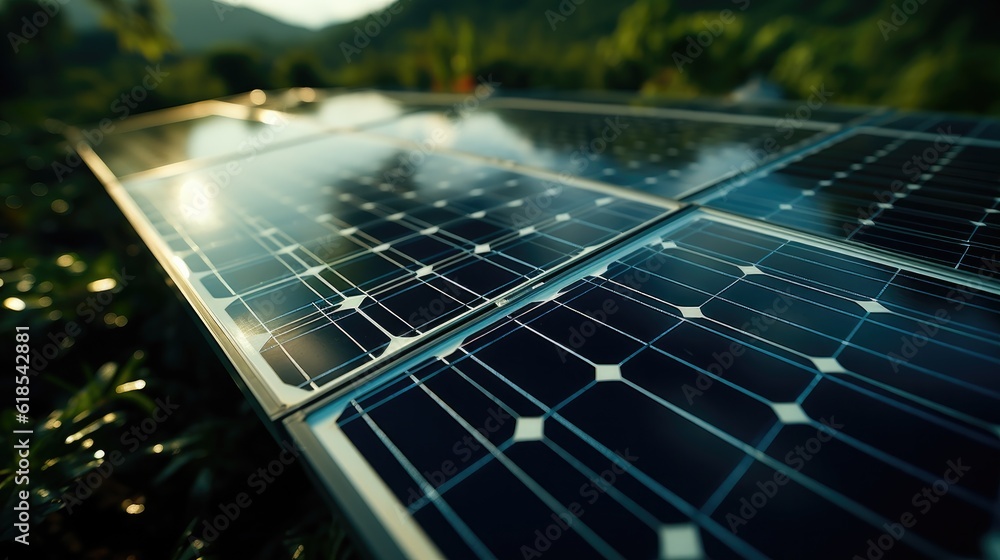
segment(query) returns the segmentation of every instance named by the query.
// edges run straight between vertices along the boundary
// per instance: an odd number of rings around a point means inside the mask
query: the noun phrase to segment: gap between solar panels
[[[384,189],[373,179],[387,154],[391,155],[400,144],[351,136],[335,135],[303,145],[283,146],[261,154],[229,178],[231,184],[210,189],[212,178],[225,171],[223,165],[209,166],[174,177],[113,180],[92,151],[82,149],[89,164],[96,167],[115,198],[236,365],[241,376],[272,419],[314,398],[322,385],[336,386],[389,362],[401,350],[419,341],[431,340],[554,277],[575,261],[594,258],[606,247],[655,224],[678,205],[664,201],[658,207],[638,201],[648,196],[562,177],[559,184],[487,164],[469,164],[450,156],[432,155],[427,159],[452,181],[437,180],[432,185],[418,176],[396,189]],[[339,161],[339,178],[325,175]]]
[[[473,326],[362,387],[311,406],[284,420],[318,475],[338,501],[360,511],[366,541],[387,556],[503,557],[519,553],[532,529],[547,526],[552,511],[572,521],[575,545],[588,552],[643,557],[659,551],[691,550],[691,557],[739,555],[747,557],[787,556],[782,541],[759,529],[768,523],[754,520],[756,531],[731,531],[730,512],[738,510],[739,498],[776,473],[792,481],[779,497],[800,503],[795,522],[801,531],[822,524],[850,532],[852,539],[838,539],[845,550],[883,526],[879,498],[822,476],[823,470],[804,473],[782,462],[782,450],[826,419],[849,436],[845,439],[870,454],[863,477],[887,460],[878,449],[889,446],[906,460],[889,461],[902,475],[921,477],[950,458],[942,446],[948,438],[968,442],[963,455],[986,465],[998,456],[994,382],[982,374],[995,359],[1000,300],[996,283],[979,289],[916,272],[869,253],[778,227],[704,211],[686,212],[587,268],[564,276],[501,315]],[[880,411],[889,424],[926,421],[914,407],[933,410],[948,429],[930,438],[923,448],[902,446],[868,432],[850,411]],[[584,480],[609,464],[632,474],[602,501],[574,513],[556,480]],[[966,553],[970,541],[908,532],[898,546],[935,557]],[[949,340],[924,342],[913,353],[896,346],[894,333],[936,316],[939,329],[947,329]],[[989,491],[959,497],[981,508],[968,532],[989,525]],[[654,417],[666,425],[651,444],[645,432],[621,418],[649,422]],[[588,524],[615,501],[619,525]],[[583,341],[573,341],[572,328],[590,322],[598,325]],[[957,336],[993,355],[993,359],[958,345]],[[660,521],[648,512],[669,509],[673,522]],[[512,530],[509,511],[517,509],[522,531]],[[686,391],[660,374],[671,370],[671,379],[687,379]],[[614,312],[602,315],[606,297],[618,302]],[[948,369],[948,365],[981,359],[971,368]],[[633,464],[620,462],[623,450],[640,458]],[[465,457],[463,434],[476,444]],[[762,312],[770,322],[759,325],[750,319]],[[468,496],[490,496],[491,508]],[[662,446],[662,439],[673,433],[676,445]],[[633,272],[643,269],[645,281],[635,282]],[[846,398],[865,402],[843,408]],[[684,449],[684,461],[676,461],[675,450]],[[788,517],[770,518],[786,528]],[[763,368],[769,376],[750,375]]]
[[[905,224],[880,212],[872,222],[885,242],[845,242],[815,225],[825,218],[839,221],[865,198],[867,185],[900,170],[893,151],[926,138],[942,117],[899,118],[860,110],[810,124],[742,183],[725,167],[768,139],[776,107],[749,116],[673,108],[639,108],[507,99],[488,100],[474,117],[452,122],[442,110],[455,98],[398,95],[362,115],[352,94],[329,97],[266,143],[259,135],[295,107],[250,108],[211,103],[149,115],[119,138],[77,148],[204,323],[274,427],[284,427],[300,442],[317,474],[380,555],[435,553],[486,557],[510,544],[453,508],[454,488],[489,468],[489,490],[510,478],[526,502],[557,510],[556,481],[535,485],[547,472],[530,469],[539,444],[562,450],[566,479],[609,465],[628,469],[598,425],[574,432],[559,415],[585,423],[579,403],[608,395],[640,378],[622,349],[646,344],[644,360],[675,360],[678,373],[698,370],[684,354],[686,341],[705,330],[755,348],[782,375],[813,384],[769,387],[726,379],[738,366],[712,377],[715,390],[691,397],[712,404],[725,394],[749,408],[744,423],[682,411],[656,388],[643,387],[646,399],[619,411],[677,414],[717,439],[717,459],[692,476],[724,474],[719,480],[677,488],[676,473],[646,471],[635,493],[601,502],[601,508],[618,504],[650,530],[635,542],[669,556],[732,553],[754,556],[768,542],[732,534],[716,516],[746,473],[784,468],[765,457],[767,441],[817,421],[829,394],[872,397],[859,386],[876,386],[886,410],[917,406],[930,411],[962,437],[992,429],[988,380],[940,368],[943,343],[898,359],[899,349],[872,346],[917,319],[930,316],[949,285],[984,300],[945,330],[987,358],[995,342],[996,281],[942,265],[948,252],[899,254]],[[897,206],[917,218],[949,188],[968,191],[963,204],[943,204],[936,233],[919,232],[928,241],[967,231],[978,249],[993,247],[994,213],[977,192],[991,166],[975,148],[992,148],[993,124],[959,123],[968,137],[915,192],[931,194],[928,202],[908,193]],[[495,432],[511,438],[477,440],[487,452],[455,480],[427,481],[412,444],[440,444],[444,426],[476,427],[462,407],[481,402],[480,392],[514,412]],[[855,526],[878,527],[877,503],[801,474],[787,473],[820,511],[846,511]],[[799,286],[798,307],[767,334],[723,326],[750,313],[773,314],[757,295],[779,296],[771,284]],[[634,286],[621,277],[648,253],[683,255],[673,272]],[[439,372],[460,360],[469,366],[504,361],[504,376],[475,366],[477,385],[451,393]],[[586,521],[572,532],[577,544],[605,553],[633,546]],[[632,132],[591,151],[588,164],[570,174],[577,143],[617,129]],[[627,294],[629,312],[614,316],[600,305],[581,307],[585,292]],[[916,536],[901,543],[936,556],[954,544]],[[542,344],[550,351],[548,387],[530,374]],[[911,456],[892,465],[921,476],[931,468],[924,457]],[[641,510],[662,506],[683,513],[670,523],[655,522]],[[402,168],[437,130],[450,140],[419,154],[420,165]],[[565,342],[551,333],[576,326],[573,319],[598,325]],[[873,366],[875,356],[913,374],[901,380]],[[950,228],[957,217],[983,210],[971,228]],[[662,198],[692,193],[701,210]],[[235,145],[249,135],[261,144],[246,155]],[[745,431],[756,421],[768,426],[765,440]],[[985,498],[957,492],[958,497],[980,506]],[[685,335],[668,348],[666,330]],[[881,335],[851,339],[862,329]]]

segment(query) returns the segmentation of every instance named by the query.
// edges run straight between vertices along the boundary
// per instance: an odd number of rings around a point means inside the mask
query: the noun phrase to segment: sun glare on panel
[[[216,200],[220,194],[220,190],[217,184],[197,178],[193,178],[185,181],[177,190],[177,211],[184,220],[190,224],[203,228],[214,229],[220,225],[217,215]]]

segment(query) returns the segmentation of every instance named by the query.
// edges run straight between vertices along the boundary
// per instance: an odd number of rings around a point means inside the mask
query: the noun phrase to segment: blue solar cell
[[[395,173],[409,152],[376,137],[334,133],[271,148],[244,159],[208,162],[175,175],[127,178],[122,185],[129,197],[145,208],[156,208],[156,236],[180,240],[170,247],[171,259],[181,263],[192,286],[223,319],[222,334],[241,342],[255,364],[250,372],[270,387],[282,383],[300,392],[275,399],[294,405],[322,386],[334,385],[386,361],[390,356],[440,327],[490,305],[502,296],[669,213],[672,203],[657,206],[629,199],[630,194],[576,186],[572,180],[546,179],[444,155],[427,154],[413,173],[401,178]]]
[[[499,100],[450,123],[439,110],[426,109],[371,128],[372,132],[426,144],[435,144],[434,138],[446,129],[451,149],[482,156],[506,160],[525,166],[592,179],[670,197],[676,197],[723,178],[748,164],[755,166],[775,158],[783,151],[837,126],[815,120],[800,128],[784,130],[776,118],[756,115],[743,120],[706,113],[646,110],[611,106],[603,110],[591,107],[576,110],[540,111],[530,103],[519,104],[508,100]]]
[[[994,161],[994,148],[972,136],[964,137],[957,131],[919,139],[866,133],[856,134],[754,176],[723,185],[697,197],[707,206],[786,226],[921,259],[928,262],[980,274],[996,274],[996,254],[1000,249],[1000,166]]]
[[[451,96],[362,92],[343,94],[299,89],[207,102],[129,120],[84,156],[210,331],[267,415],[288,430],[375,555],[535,558],[539,555],[670,558],[872,556],[886,552],[909,557],[982,556],[994,522],[1000,478],[1000,381],[1000,299],[994,278],[1000,246],[1000,174],[995,155],[1000,124],[982,119],[823,107],[810,121],[788,132],[789,104],[735,104],[711,101],[610,103],[615,99],[483,99],[476,110],[456,112]],[[665,197],[685,197],[695,209]]]
[[[954,464],[996,465],[1000,459],[1000,443],[995,432],[1000,386],[991,374],[1000,360],[1000,296],[977,290],[968,302],[944,292],[947,283],[901,268],[823,248],[804,238],[768,232],[699,214],[676,220],[657,233],[656,240],[594,267],[598,273],[564,280],[553,293],[461,336],[460,343],[402,372],[389,390],[359,390],[315,410],[308,423],[316,438],[343,429],[365,464],[359,468],[378,479],[381,469],[409,471],[395,483],[382,478],[396,495],[406,494],[405,509],[443,551],[466,546],[478,556],[507,557],[531,551],[552,520],[567,520],[559,538],[545,545],[558,554],[655,557],[659,551],[694,547],[695,555],[782,557],[829,540],[842,555],[863,554],[868,540],[909,510],[921,511],[911,500]],[[932,521],[911,528],[898,545],[916,555],[979,555],[978,539],[989,530],[1000,476],[994,467],[961,473],[961,485],[939,498]],[[792,523],[797,528],[794,540],[774,539]]]

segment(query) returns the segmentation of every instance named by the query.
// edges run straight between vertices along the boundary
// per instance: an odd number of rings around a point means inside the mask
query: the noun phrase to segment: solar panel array
[[[399,148],[378,139],[331,134],[305,143],[277,148],[241,161],[237,174],[226,168],[234,162],[213,164],[175,176],[127,179],[122,183],[204,299],[215,305],[232,334],[264,360],[267,385],[282,384],[307,392],[354,374],[414,342],[432,330],[488,304],[552,270],[670,212],[667,208],[443,155],[428,155],[419,172],[399,180],[394,161]],[[293,405],[310,395],[285,391],[282,404]]]
[[[358,93],[292,91],[212,102],[143,118],[112,141],[80,150],[208,327],[270,419],[281,421],[376,556],[685,558],[980,557],[996,546],[1000,476],[1000,298],[995,280],[1000,175],[991,157],[998,125],[982,120],[825,107],[793,122],[796,106],[704,103],[622,105],[525,99]]]
[[[668,227],[657,240],[566,286],[548,301],[531,304],[466,337],[455,351],[412,367],[391,384],[358,394],[317,413],[316,431],[340,429],[434,541],[447,544],[446,557],[514,557],[540,548],[546,539],[559,557],[794,557],[830,533],[840,536],[824,548],[831,558],[863,554],[868,539],[913,506],[907,497],[934,483],[952,463],[970,467],[966,479],[934,505],[933,520],[916,527],[896,546],[934,557],[976,555],[978,536],[989,530],[1000,475],[996,370],[1000,346],[1000,299],[990,294],[970,294],[967,304],[945,293],[955,287],[918,274],[699,216]],[[938,321],[937,332],[911,356],[904,342],[929,321]],[[560,518],[569,526],[546,533]],[[963,372],[948,366],[963,362]]]
[[[740,117],[673,109],[640,108],[611,115],[607,110],[595,112],[574,112],[592,109],[587,105],[500,101],[461,119],[450,133],[449,143],[468,153],[635,189],[674,198],[737,172],[742,166],[768,160],[782,152],[835,127],[832,123],[808,123],[797,128],[771,117],[748,115]],[[434,144],[433,137],[446,117],[441,110],[422,110],[372,128],[376,132],[424,144]]]
[[[999,126],[985,121],[974,126],[939,124],[934,135],[894,135],[881,131],[850,133],[843,139],[810,150],[753,177],[741,178],[702,197],[708,206],[783,225],[918,258],[951,268],[987,273],[1000,245],[1000,164],[995,157],[999,143],[977,139]],[[946,119],[930,119],[931,126]],[[898,118],[889,125],[908,122]]]

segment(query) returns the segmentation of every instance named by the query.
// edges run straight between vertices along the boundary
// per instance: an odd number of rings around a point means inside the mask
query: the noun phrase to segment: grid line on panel
[[[387,442],[387,446],[392,454],[421,485],[422,489],[430,495],[434,495],[436,490],[425,480],[419,472],[389,440],[370,416],[358,408],[359,413],[366,423],[383,441]],[[481,558],[493,558],[493,556],[485,546],[470,532],[466,530],[461,533],[466,542],[478,553]],[[451,523],[461,528],[464,524],[460,518],[443,503],[437,506],[444,513]]]
[[[838,349],[834,357],[842,351],[849,343],[850,337],[865,323],[862,321],[857,323],[857,324],[849,335],[843,339],[845,344],[845,345]],[[802,354],[797,352],[786,347],[782,347],[770,340],[770,344],[780,347],[784,350],[800,354]],[[941,375],[932,371],[926,370],[927,374],[940,376]],[[720,323],[710,318],[707,319],[721,326],[726,326],[722,323]],[[677,356],[672,356],[683,363],[684,361],[683,359]],[[960,381],[949,379],[945,377],[945,379],[951,382],[960,382]],[[873,356],[878,354],[870,351],[864,350],[873,354]],[[893,274],[893,279],[898,274],[898,270],[897,272]],[[761,351],[767,352],[767,350],[762,347]],[[847,375],[854,375],[850,372],[847,372]],[[710,375],[712,374],[709,372],[702,372]],[[696,367],[692,364],[687,364],[692,367]],[[753,396],[759,398],[759,396],[750,394]],[[558,305],[564,305],[561,303],[557,302]],[[718,297],[718,294],[712,296],[714,297]],[[748,283],[753,284],[755,283],[747,281]],[[867,317],[865,317],[866,320],[871,320]],[[881,291],[884,291],[885,287],[883,287]],[[715,334],[723,334],[718,332]],[[568,350],[566,351],[572,352],[572,350]],[[887,287],[890,284],[886,284]],[[730,303],[736,303],[735,301]],[[775,357],[779,357],[776,354]],[[804,357],[808,356],[802,355]],[[891,284],[891,278],[890,281]]]
[[[867,314],[868,316],[862,318],[862,320],[858,322],[849,334],[843,338],[843,345],[836,351],[832,357],[836,358],[844,348],[848,346],[851,338],[858,330],[864,323],[865,320],[869,320],[870,314]],[[880,290],[880,294],[884,291],[885,287],[889,285],[898,273],[898,270],[897,270],[887,284]],[[808,391],[804,391],[797,399],[799,401],[803,400],[808,393]],[[815,377],[809,388],[816,385],[815,384],[819,379],[819,377]],[[721,323],[710,318],[708,320],[720,325],[721,326],[725,325]],[[677,356],[672,356],[683,363],[687,363],[683,359]],[[927,370],[927,373],[931,375],[940,375],[935,372]],[[754,398],[762,398],[749,392],[748,395]],[[1000,397],[1000,396],[993,392],[989,392],[990,395],[996,397]],[[797,353],[789,348],[785,347],[783,349],[790,352]],[[780,347],[780,345],[776,345],[773,341],[768,341],[773,345]],[[701,372],[707,375],[712,375],[711,372]],[[844,372],[848,375],[856,375],[851,372]],[[556,304],[561,306],[566,304],[556,302]],[[697,367],[692,364],[686,364],[692,367]],[[718,381],[726,382],[718,378],[715,379]],[[767,349],[760,349],[766,353]],[[718,297],[718,294],[716,294],[711,297]],[[977,422],[971,422],[976,423],[981,425],[983,423]],[[956,382],[956,380],[948,380],[952,382]],[[967,417],[965,421],[970,421]],[[753,282],[749,282],[747,283],[753,284]],[[875,352],[871,354],[876,355]],[[664,334],[669,331],[668,329]],[[801,301],[807,301],[806,299]],[[735,303],[734,301],[729,303]],[[721,334],[720,332],[715,334]],[[742,391],[742,388],[738,389]],[[910,398],[914,398],[911,395]],[[726,300],[723,298],[719,298],[721,299]],[[775,252],[778,250],[776,248]],[[655,340],[650,342],[655,342]],[[808,356],[802,355],[804,357]],[[995,362],[997,360],[994,358]]]
[[[526,311],[513,314],[499,327],[494,326],[488,340],[475,336],[466,339],[465,345],[473,345],[471,350],[463,348],[457,358],[442,360],[446,367],[438,367],[430,374],[421,378],[412,378],[412,384],[421,386],[462,367],[463,363],[471,360],[544,411],[542,417],[569,425],[592,446],[599,448],[604,445],[590,439],[585,430],[573,424],[559,412],[593,390],[596,385],[594,381],[587,383],[565,398],[550,405],[536,398],[516,380],[505,375],[490,362],[479,357],[484,351],[518,330],[532,333],[563,352],[593,365],[593,361],[575,349],[555,339],[534,327],[535,323],[554,311],[564,309],[572,313],[572,317],[583,318],[588,317],[586,309],[574,303],[591,291],[601,290],[615,284],[612,278],[588,277],[563,290],[554,300],[528,307]],[[744,457],[733,468],[708,500],[702,504],[706,516],[711,515],[734,489],[753,465],[765,464],[780,471],[786,467],[766,454],[767,450],[782,431],[782,422],[772,422],[763,435],[752,444],[730,434],[709,422],[680,408],[626,377],[622,382],[709,432],[743,451]],[[817,370],[792,400],[800,406],[811,403],[810,396],[825,381],[840,386],[853,393],[865,395],[901,411],[932,422],[953,433],[975,438],[994,450],[1000,448],[998,442],[957,422],[968,420],[970,424],[977,425],[973,417],[950,419],[940,416],[942,410],[928,409],[904,395],[877,393],[841,378],[845,374],[849,375],[854,372],[828,373]],[[793,261],[805,262],[798,244],[790,245],[787,239],[771,247],[761,249],[755,258],[744,260],[753,263],[760,273],[747,275],[724,282],[709,294],[699,290],[710,297],[702,305],[714,300],[723,301],[738,306],[740,302],[719,295],[738,284],[763,288],[773,294],[779,293],[777,287],[767,284],[765,280],[784,277],[780,268],[769,270],[766,265],[768,258],[788,252]],[[792,479],[873,528],[886,521],[885,515],[842,493],[835,487],[820,482],[803,473],[796,471],[785,473]],[[876,447],[845,432],[837,432],[832,435],[833,439],[866,455],[890,468],[894,468],[926,483],[933,482],[937,476],[924,468]],[[707,317],[691,319],[675,317],[678,322],[667,327],[664,332],[648,340],[635,340],[641,344],[631,351],[623,361],[623,368],[644,351],[651,351],[673,358],[693,369],[702,369],[705,374],[712,374],[679,357],[652,345],[683,323],[704,323],[697,326],[721,337],[728,325],[711,317],[712,313],[706,313]],[[734,265],[731,257],[727,260],[722,252],[699,250],[697,244],[689,247],[686,238],[710,229],[719,234],[731,234],[735,229],[705,221],[698,226],[687,226],[668,238],[674,242],[673,252],[699,254]],[[852,341],[865,324],[881,324],[875,317],[880,314],[859,307],[852,316],[854,323],[842,338],[835,338],[844,342],[829,355],[835,359],[848,348],[862,348]],[[418,502],[416,512],[428,504],[443,500],[464,484],[472,484],[472,475],[490,462],[488,456],[478,460],[460,473],[459,477],[439,488],[438,497]],[[877,281],[870,301],[880,301],[890,286],[898,286],[900,270],[886,267],[885,274],[868,276],[854,266],[852,270],[844,269],[846,275],[860,279]],[[811,289],[825,297],[837,298],[845,302],[856,303],[862,298],[852,299],[836,286],[827,286],[833,281],[811,282],[789,274],[791,284]],[[366,411],[393,406],[395,400],[413,387],[403,387],[391,395],[384,395],[375,403],[354,402]],[[785,358],[767,349],[776,343],[766,336],[744,343],[747,349],[779,359]],[[982,509],[989,509],[989,500],[964,489],[956,489],[955,498]],[[940,554],[944,551],[931,541],[915,535],[905,542],[929,554]],[[723,383],[762,404],[776,402],[744,388],[738,382]],[[619,326],[595,318],[594,322],[607,328],[607,332],[629,337]],[[903,316],[920,316],[898,306],[891,314]],[[757,552],[754,548],[744,549],[750,544],[742,541],[737,544],[728,543],[735,549]],[[623,493],[620,501],[629,504],[642,514],[645,508],[637,506]],[[712,523],[699,518],[698,525],[713,534]],[[786,346],[783,351],[791,352],[801,358],[811,356]],[[661,495],[658,482],[651,478],[646,481],[654,486],[649,489]],[[825,267],[833,257],[847,263],[846,257],[826,254]],[[954,332],[966,332],[962,323],[956,323],[952,328]],[[808,425],[818,429],[822,424],[812,418],[808,418]],[[634,300],[634,296],[626,295],[621,297],[621,301]],[[716,235],[716,240],[728,240],[727,235]],[[798,301],[809,303],[805,296],[796,296]],[[502,402],[497,396],[491,395],[491,402]],[[486,392],[483,386],[476,384],[476,391]],[[822,255],[815,249],[810,249],[817,257]],[[690,512],[695,506],[689,503],[686,507]],[[990,341],[995,347],[998,342],[995,337]],[[985,389],[974,383],[970,388]],[[836,311],[833,307],[821,306],[821,308]],[[716,527],[728,534],[728,530],[723,527]],[[700,263],[695,263],[696,267],[706,268]],[[610,449],[603,449],[606,455],[611,453]],[[784,323],[795,324],[790,318]],[[537,311],[543,307],[547,308],[545,312]],[[471,379],[464,372],[463,379]],[[348,417],[341,422],[352,422]],[[724,378],[714,376],[718,382]],[[651,275],[662,278],[668,275]],[[870,293],[863,290],[856,294]],[[877,353],[869,351],[874,358]]]
[[[651,485],[651,489],[659,494],[670,496],[673,499],[678,500],[680,499],[673,495],[670,491],[649,479]],[[453,485],[448,485],[447,487],[443,486],[434,493],[439,497],[431,498],[430,502],[438,503],[442,500],[448,488],[449,488]],[[570,428],[574,430],[579,430],[574,426],[573,426],[558,416],[558,413],[553,411],[559,407],[557,405],[552,411],[546,412],[547,417],[549,415],[558,420],[567,424]],[[746,445],[741,442],[736,440],[728,442],[735,446],[739,447],[743,447]],[[695,422],[705,427],[711,431],[715,431],[713,426],[699,422]],[[724,433],[719,434],[715,434],[724,439],[728,439],[729,435]],[[668,403],[662,402],[660,403],[669,408],[674,408]],[[772,427],[772,431],[776,428],[781,427],[779,422]],[[633,387],[641,392],[644,392],[644,390],[637,386],[633,385]],[[684,504],[686,509],[689,508],[695,507],[689,504]],[[654,398],[654,400],[659,400],[656,396],[649,394],[650,398]],[[762,442],[759,447],[766,448],[766,443]],[[467,476],[469,472],[465,471],[462,476]],[[593,441],[591,444],[597,446],[601,445],[594,442]],[[580,390],[577,394],[582,393],[586,388]],[[735,469],[733,472],[735,475],[739,469]],[[502,377],[499,373],[494,371],[498,376],[502,378]],[[711,513],[711,511],[705,511],[706,515]],[[872,523],[874,527],[876,525],[877,521]],[[474,433],[475,431],[470,429],[470,433]],[[580,434],[582,435],[585,433],[580,430]],[[419,385],[422,389],[425,386]],[[706,507],[702,507],[703,510],[707,509]],[[748,455],[748,460],[752,455]],[[935,547],[930,547],[931,551]],[[512,383],[508,380],[504,380],[510,383]],[[571,398],[566,400],[568,401],[573,399]],[[545,406],[541,403],[538,403],[542,406]],[[419,511],[418,507],[415,511]],[[775,436],[777,432],[774,432]],[[610,454],[607,451],[606,454]],[[691,420],[696,421],[697,419]],[[530,396],[526,394],[525,396]],[[565,402],[560,404],[565,404]],[[741,463],[742,466],[744,463]],[[473,465],[474,468],[476,465]],[[485,367],[489,367],[488,365]],[[626,382],[630,384],[630,382]],[[458,481],[454,481],[457,483]],[[843,509],[847,509],[846,507]]]
[[[445,502],[444,495],[449,489],[460,483],[463,478],[467,477],[477,468],[481,467],[485,462],[493,460],[495,456],[487,456],[460,473],[455,479],[438,488],[429,499],[419,501],[413,505],[411,512],[415,513],[422,507],[432,504],[439,507]],[[687,511],[694,517],[700,516],[698,510],[692,505],[685,502],[668,489],[659,485],[640,472],[638,476],[648,481],[651,490],[663,496],[680,509]],[[738,540],[732,543],[734,549],[742,551],[747,557],[756,558],[763,558],[760,553]],[[560,417],[555,409],[546,410],[543,416],[552,418],[566,425],[572,430],[579,431],[576,427]],[[711,520],[706,518],[707,528],[723,537],[729,538],[730,534]],[[614,462],[620,459],[615,453],[596,442],[589,443]],[[487,364],[480,363],[515,389],[521,391],[515,384],[493,369]],[[614,493],[615,499],[624,502],[629,502],[627,496],[619,493]],[[574,462],[574,467],[582,471],[589,470],[582,463]],[[549,440],[544,440],[545,444],[551,447],[558,447]],[[547,408],[542,402],[535,401],[543,410]],[[476,434],[475,430],[468,427],[470,434]],[[526,397],[534,400],[530,394],[522,393]],[[580,430],[580,435],[586,439],[586,434]],[[504,446],[509,446],[511,442],[505,442]],[[356,401],[352,401],[355,406],[359,406]],[[576,393],[582,393],[586,387]],[[571,396],[567,401],[573,400]],[[474,355],[469,357],[476,359]],[[423,388],[423,384],[418,385]]]
[[[549,507],[558,513],[569,514],[569,510],[529,476],[519,468],[486,439],[479,435],[478,439],[490,452],[493,457],[500,462],[510,471]],[[622,558],[612,549],[583,522],[576,522],[571,526],[578,533],[582,535],[593,548],[607,558]],[[419,384],[420,389],[426,393],[441,407],[475,437],[478,432],[455,412],[452,408],[423,384]]]
[[[142,174],[124,186],[198,285],[226,314],[285,385],[318,392],[433,330],[444,344],[461,333],[443,327],[582,255],[606,248],[666,213],[613,189],[618,186],[670,197],[694,193],[705,206],[750,217],[742,224],[696,211],[664,225],[660,241],[605,260],[603,271],[579,278],[559,277],[563,290],[461,330],[466,336],[448,349],[311,408],[313,413],[338,405],[336,425],[442,551],[488,558],[525,553],[494,522],[505,518],[512,536],[556,517],[571,521],[558,545],[567,555],[660,556],[682,549],[695,556],[787,557],[797,541],[828,529],[857,538],[858,549],[833,541],[829,552],[851,556],[898,515],[909,486],[935,484],[944,458],[971,457],[978,469],[948,492],[934,511],[963,523],[922,522],[895,544],[911,554],[967,556],[995,522],[993,501],[1000,476],[981,466],[1000,461],[1000,384],[989,374],[1000,362],[1000,297],[912,271],[916,267],[938,277],[993,276],[1000,245],[1000,169],[992,156],[1000,137],[1000,123],[936,115],[897,115],[879,119],[875,127],[819,126],[791,138],[745,178],[731,173],[770,133],[765,118],[709,120],[623,115],[617,135],[589,157],[579,144],[612,123],[596,109],[546,111],[484,105],[482,112],[448,125],[453,143],[403,171],[406,150],[441,111],[423,106],[355,133],[318,135],[265,149],[193,220],[175,203],[210,174],[206,165],[172,178]],[[763,479],[780,472],[788,485],[739,532],[730,517]],[[825,430],[830,439],[801,467],[789,461],[794,444]],[[862,244],[910,258],[910,270],[847,253]],[[542,180],[566,169],[587,189]],[[600,491],[581,516],[574,512],[589,484]],[[785,227],[834,239],[834,244],[782,232]],[[623,470],[611,486],[595,486],[608,469]],[[475,507],[469,496],[490,496],[496,511]],[[503,123],[505,134],[482,134],[492,117]],[[779,515],[791,502],[802,515]]]
[[[508,161],[553,173],[563,172],[612,185],[627,187],[671,198],[723,179],[760,152],[769,162],[785,151],[837,129],[839,125],[786,131],[780,128],[778,116],[765,118],[753,123],[741,122],[704,122],[681,117],[665,118],[623,113],[623,107],[607,106],[607,113],[553,112],[511,107],[488,107],[454,124],[452,145],[445,151]],[[421,143],[440,120],[439,112],[429,110],[410,114],[396,121],[367,129],[371,133]],[[530,144],[507,139],[508,132],[530,139]],[[495,130],[497,118],[505,123],[502,131]],[[489,144],[477,140],[482,137],[494,138]]]
[[[863,323],[863,320],[862,322],[858,322],[857,324],[852,331],[848,336],[844,338],[844,342],[847,343],[850,339],[850,338],[857,330],[857,329],[861,327]],[[724,326],[723,324],[713,320],[711,318],[707,319],[714,322],[719,325]],[[566,305],[560,302],[556,302],[555,301],[556,305],[563,306]],[[834,358],[841,350],[842,352],[843,347],[842,347],[835,353]],[[786,347],[782,348],[788,351],[795,352],[794,351]],[[566,348],[567,352],[572,352],[572,349],[567,349]],[[933,375],[935,374],[935,373],[931,371],[927,372]],[[680,358],[675,356],[675,358],[680,359],[678,360],[682,361],[684,360]],[[718,294],[716,294],[711,297],[718,297]],[[729,302],[731,303],[738,304],[737,302]],[[771,341],[771,344],[774,345],[774,341]],[[722,301],[728,301],[723,298],[720,298],[724,300]],[[894,272],[893,277],[894,279],[896,272],[895,274]],[[612,327],[613,331],[618,329],[615,329]],[[747,282],[752,284],[754,284],[751,282]],[[866,320],[869,317],[865,317]],[[778,347],[782,347],[779,344]],[[721,333],[716,333],[719,334],[723,334]],[[884,287],[883,290],[881,291],[884,291]],[[689,364],[692,365],[693,367],[693,364]],[[803,357],[805,357],[804,354]],[[890,281],[891,283],[891,278]],[[800,299],[802,298],[797,298]],[[779,356],[774,356],[777,357]]]
[[[857,131],[831,144],[815,147],[746,179],[728,182],[704,198],[705,205],[801,230],[881,248],[920,258],[936,265],[983,274],[994,274],[996,254],[1000,249],[1000,222],[995,217],[1000,189],[1000,168],[990,159],[991,149],[975,145],[973,138],[959,136],[923,139],[910,136],[888,137]]]
[[[398,189],[378,182],[378,171],[366,170],[363,158],[354,158],[338,170],[330,165],[344,158],[327,154],[323,166],[310,158],[351,143],[372,150],[394,149],[372,139],[341,135],[299,144],[295,154],[303,163],[280,168],[285,189],[270,189],[270,177],[278,177],[272,160],[289,157],[281,149],[261,155],[214,202],[214,219],[233,222],[221,241],[196,230],[176,208],[164,207],[165,228],[186,240],[191,268],[206,273],[205,286],[214,296],[236,298],[228,308],[231,318],[257,337],[269,338],[259,351],[283,381],[304,389],[315,389],[379,355],[382,350],[420,335],[565,262],[606,243],[664,213],[662,209],[565,184],[555,191],[542,181],[510,171],[473,165],[438,155],[427,156],[426,165]],[[325,368],[310,352],[323,339],[330,362]],[[201,179],[185,176],[172,186],[182,193]],[[410,310],[422,310],[420,301],[443,309],[433,313],[410,314]],[[150,195],[163,181],[134,189]],[[440,180],[431,173],[454,174],[460,181]],[[373,332],[366,341],[357,336],[356,328]],[[362,298],[356,307],[343,307],[352,298]],[[259,313],[267,307],[281,307],[277,313]],[[313,199],[331,201],[322,205],[303,203]],[[289,295],[294,303],[273,304]],[[537,198],[548,197],[539,209]]]
[[[786,465],[775,460],[756,447],[749,445],[720,430],[715,435],[758,461],[765,463],[830,501],[845,511],[849,512],[861,518],[874,528],[880,528],[890,521],[862,504],[845,496],[837,491],[802,474],[798,471],[792,470]],[[944,552],[920,537],[910,534],[911,542],[916,541],[925,552],[940,555]],[[665,402],[659,397],[638,386],[633,386],[650,398],[666,406]],[[709,431],[716,432],[715,427],[710,424],[702,422],[696,422]],[[818,422],[812,421],[818,426]]]
[[[930,114],[898,113],[887,117],[874,125],[879,129],[908,137],[915,136],[941,130],[949,130],[957,127],[959,132],[968,142],[973,143],[980,141],[986,142],[1000,140],[1000,123],[994,120],[977,119],[940,114]]]

